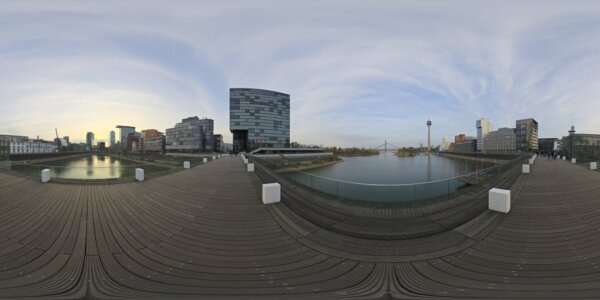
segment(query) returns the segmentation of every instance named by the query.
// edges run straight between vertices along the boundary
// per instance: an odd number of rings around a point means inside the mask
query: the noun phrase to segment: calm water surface
[[[362,183],[389,184],[400,184],[426,182],[445,179],[462,175],[478,171],[493,166],[491,164],[451,158],[435,155],[428,156],[424,155],[420,155],[411,157],[400,157],[390,153],[373,156],[349,157],[341,157],[344,161],[340,163],[320,168],[307,170],[305,172],[329,178],[346,181]]]
[[[133,161],[109,156],[95,155],[91,156],[60,160],[44,163],[19,166],[11,166],[13,170],[32,176],[39,176],[42,169],[51,169],[51,177],[69,179],[106,179],[130,177],[135,176],[135,168],[143,168],[146,174],[162,171],[170,169],[171,167],[146,164]]]
[[[389,153],[375,156],[349,157],[343,157],[343,162],[325,167],[307,170],[303,172],[290,172],[286,175],[294,181],[310,188],[330,195],[335,199],[350,199],[371,202],[409,202],[444,196],[448,196],[469,185],[461,178],[453,178],[455,177],[476,172],[494,166],[490,164],[434,155],[430,156],[422,155],[411,157],[400,157]]]

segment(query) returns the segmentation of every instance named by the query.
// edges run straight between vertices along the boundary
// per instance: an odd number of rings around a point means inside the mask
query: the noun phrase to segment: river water
[[[432,198],[447,197],[469,185],[469,176],[457,177],[467,174],[471,174],[493,166],[489,163],[475,162],[468,160],[451,158],[435,155],[421,155],[409,157],[399,157],[391,153],[386,153],[374,156],[342,157],[343,162],[323,167],[297,172],[290,172],[286,175],[293,181],[317,191],[327,194],[338,200],[349,199],[365,202],[413,202]]]

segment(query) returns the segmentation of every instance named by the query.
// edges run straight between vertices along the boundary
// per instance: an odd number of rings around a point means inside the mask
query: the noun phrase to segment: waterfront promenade
[[[192,169],[152,179],[145,182],[107,185],[42,184],[37,181],[0,173],[0,297],[99,298],[237,298],[249,296],[278,299],[340,298],[381,299],[428,298],[441,296],[470,297],[537,297],[548,298],[597,297],[600,292],[600,174],[565,162],[538,159],[514,196],[513,210],[507,215],[486,211],[462,226],[431,236],[400,240],[373,240],[336,233],[306,221],[282,203],[265,206],[260,199],[260,181],[256,174],[246,172],[242,160],[226,157]]]

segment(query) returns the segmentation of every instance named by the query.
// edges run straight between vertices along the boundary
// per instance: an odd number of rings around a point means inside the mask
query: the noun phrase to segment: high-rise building
[[[116,142],[116,138],[115,131],[110,131],[110,141],[109,145],[110,147],[114,147],[114,146]]]
[[[230,130],[233,134],[233,152],[245,151],[249,152],[262,147],[267,148],[289,148],[290,144],[290,95],[274,91],[246,88],[230,88]]]
[[[120,130],[119,139],[121,150],[126,151],[128,150],[128,145],[127,140],[128,136],[136,134],[135,133],[135,127],[131,126],[130,126],[119,125],[115,127]]]
[[[86,137],[86,144],[88,148],[89,151],[93,150],[94,140],[95,140],[95,136],[93,132],[87,132]]]
[[[538,143],[538,125],[537,121],[532,118],[527,119],[519,120],[516,121],[516,149],[521,152],[531,152],[539,150]]]
[[[485,137],[484,147],[483,152],[488,153],[512,153],[516,152],[516,136],[514,128],[500,128],[496,131],[493,131],[488,133]]]
[[[214,120],[205,118],[200,120],[197,116],[183,119],[181,123],[177,123],[174,128],[166,129],[166,152],[213,152],[213,142]]]
[[[451,140],[444,136],[442,142],[442,144],[440,146],[440,151],[448,151],[450,147],[451,143]]]
[[[482,118],[476,121],[477,135],[477,147],[476,151],[479,152],[483,152],[483,151],[485,147],[485,137],[488,133],[493,131],[493,126],[492,122],[488,119],[484,118]]]

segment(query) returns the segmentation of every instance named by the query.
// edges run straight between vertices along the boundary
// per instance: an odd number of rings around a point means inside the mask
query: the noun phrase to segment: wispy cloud
[[[475,134],[475,118],[488,117],[499,127],[513,126],[517,118],[534,117],[540,122],[540,136],[559,137],[565,134],[573,119],[579,131],[599,132],[600,71],[600,4],[593,1],[504,1],[495,3],[487,1],[305,1],[298,3],[271,1],[156,1],[60,2],[20,1],[2,3],[0,12],[0,131],[52,138],[54,126],[62,130],[60,134],[82,139],[88,129],[104,137],[117,123],[164,130],[182,118],[196,114],[215,119],[216,130],[230,139],[228,124],[228,88],[233,87],[256,87],[286,92],[292,95],[292,139],[308,144],[377,146],[385,139],[397,145],[415,145],[425,140],[425,120],[433,119],[432,136],[436,140],[459,133]]]

